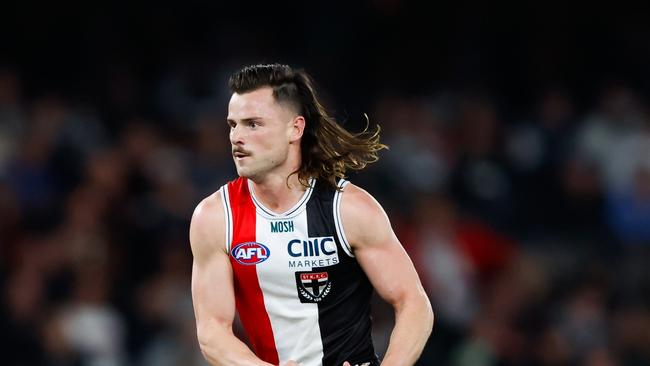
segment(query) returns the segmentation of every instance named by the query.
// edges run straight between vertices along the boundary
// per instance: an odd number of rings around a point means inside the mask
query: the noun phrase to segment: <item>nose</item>
[[[243,144],[242,132],[243,132],[241,128],[240,127],[239,129],[237,125],[234,125],[234,126],[230,128],[230,131],[229,136],[231,144],[235,145],[239,145]]]

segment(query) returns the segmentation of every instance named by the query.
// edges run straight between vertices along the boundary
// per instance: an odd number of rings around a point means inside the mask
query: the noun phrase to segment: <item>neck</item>
[[[265,206],[275,212],[281,213],[286,211],[295,205],[304,193],[305,187],[300,184],[297,174],[292,174],[287,181],[286,175],[266,175],[263,180],[255,180],[251,179],[252,185],[256,198]]]
[[[286,161],[280,166],[259,176],[249,178],[256,197],[265,207],[277,213],[281,213],[285,212],[298,202],[306,188],[300,184],[297,174],[290,174],[300,168],[301,162],[300,148],[299,141],[289,146],[289,151]]]

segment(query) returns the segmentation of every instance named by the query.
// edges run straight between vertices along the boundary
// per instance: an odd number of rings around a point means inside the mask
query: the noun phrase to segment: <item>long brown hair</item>
[[[378,151],[388,147],[380,142],[380,128],[377,124],[375,131],[369,130],[369,120],[366,114],[366,127],[361,133],[351,133],[338,124],[334,118],[329,115],[318,99],[312,78],[303,70],[293,70],[289,65],[273,64],[259,64],[245,67],[232,75],[229,81],[231,92],[240,94],[252,91],[269,85],[273,90],[273,96],[277,102],[289,105],[305,118],[306,124],[301,143],[301,167],[291,174],[297,174],[301,185],[308,186],[308,180],[312,177],[336,189],[337,178],[344,178],[347,170],[361,170],[368,164],[378,161]]]

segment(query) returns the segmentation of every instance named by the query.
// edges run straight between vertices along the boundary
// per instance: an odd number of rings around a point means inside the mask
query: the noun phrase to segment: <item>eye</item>
[[[252,128],[250,129],[255,129],[260,125],[257,122],[253,121],[252,120],[249,124],[249,126]]]

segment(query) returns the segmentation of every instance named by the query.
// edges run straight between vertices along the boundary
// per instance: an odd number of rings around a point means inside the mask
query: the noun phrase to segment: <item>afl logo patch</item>
[[[255,265],[265,261],[269,258],[270,254],[270,250],[264,245],[260,243],[256,242],[244,242],[246,243],[241,243],[232,248],[231,253],[232,257],[239,263],[245,265]]]

